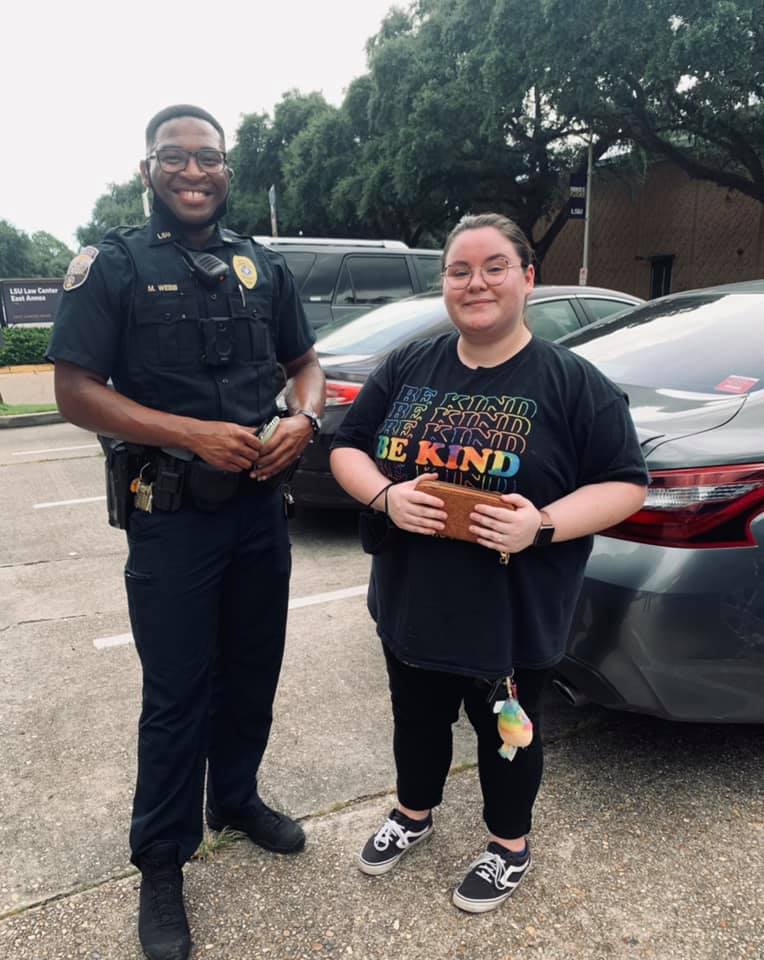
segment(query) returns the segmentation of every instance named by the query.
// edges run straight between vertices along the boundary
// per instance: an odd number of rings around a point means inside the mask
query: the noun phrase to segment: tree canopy
[[[764,2],[757,0],[622,0],[617,5],[605,0],[580,0],[573,18],[566,0],[544,0],[544,29],[535,32],[531,55],[539,63],[548,64],[552,107],[580,119],[600,135],[616,137],[676,163],[692,177],[709,180],[764,202]]]
[[[100,196],[96,201],[91,219],[88,223],[77,230],[77,239],[81,246],[98,243],[109,229],[122,225],[129,226],[142,224],[145,220],[141,197],[144,188],[139,174],[136,173],[132,179],[123,185],[111,184],[108,192]]]
[[[494,209],[513,217],[532,239],[540,262],[567,219],[565,199],[571,174],[585,170],[587,141],[592,140],[595,160],[608,153],[665,157],[694,177],[706,179],[764,202],[763,0],[580,0],[573,9],[567,0],[416,0],[406,9],[393,8],[367,44],[368,71],[350,84],[340,107],[333,107],[318,93],[287,92],[272,113],[245,114],[230,159],[236,171],[227,223],[245,233],[271,233],[267,189],[276,186],[280,234],[401,238],[411,244],[438,245],[461,214]],[[98,199],[91,222],[77,234],[82,242],[91,242],[116,223],[140,223],[140,182],[137,178]]]
[[[63,277],[69,262],[74,254],[65,244],[45,231],[37,231],[30,236],[5,220],[0,220],[0,278],[10,278]]]

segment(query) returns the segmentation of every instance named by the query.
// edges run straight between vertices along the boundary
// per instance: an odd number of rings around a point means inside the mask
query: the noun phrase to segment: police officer
[[[278,853],[298,852],[306,841],[300,824],[269,808],[258,796],[257,770],[267,742],[284,643],[290,558],[285,511],[277,476],[297,458],[319,428],[325,385],[293,279],[281,256],[219,226],[231,182],[222,127],[209,113],[191,105],[164,108],[148,123],[141,177],[153,196],[153,211],[144,227],[111,230],[98,247],[86,247],[70,264],[50,346],[59,408],[67,420],[128,445],[134,474],[126,511],[129,551],[125,574],[131,625],[143,672],[143,702],[138,741],[138,769],[130,838],[132,860],[142,871],[138,935],[149,960],[186,958],[191,940],[182,899],[182,866],[200,844],[206,767],[208,826],[243,830],[257,845]],[[288,412],[265,443],[258,430],[277,413],[276,398],[289,377]]]

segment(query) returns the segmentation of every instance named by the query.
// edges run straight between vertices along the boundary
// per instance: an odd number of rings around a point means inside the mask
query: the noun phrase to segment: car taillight
[[[333,380],[326,380],[326,407],[347,405],[351,404],[361,390],[362,384],[353,382]]]
[[[667,546],[684,547],[731,547],[756,545],[750,530],[751,520],[764,509],[764,464],[755,464],[652,472],[646,502],[640,510],[616,526],[602,532],[605,536]]]

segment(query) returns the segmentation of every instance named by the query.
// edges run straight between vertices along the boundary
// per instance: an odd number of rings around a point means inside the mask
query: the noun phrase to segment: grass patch
[[[0,403],[0,416],[7,416],[46,412],[54,412],[59,408],[54,404],[12,404]]]
[[[203,861],[209,860],[216,854],[227,847],[241,840],[245,835],[242,833],[225,827],[223,830],[217,833],[213,832],[206,832],[192,859]]]

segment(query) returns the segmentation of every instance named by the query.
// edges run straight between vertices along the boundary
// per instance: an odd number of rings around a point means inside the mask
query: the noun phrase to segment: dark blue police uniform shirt
[[[293,278],[282,256],[218,225],[204,250],[228,264],[228,276],[210,290],[195,276],[175,244],[183,239],[155,214],[144,226],[111,230],[97,248],[86,279],[63,293],[47,354],[50,359],[69,362],[112,379],[117,391],[141,404],[165,412],[207,420],[222,420],[249,426],[261,423],[276,412],[275,398],[286,382],[282,365],[306,353],[316,340],[303,311]],[[207,362],[201,322],[211,317],[227,320],[232,353],[229,364],[213,366]]]

